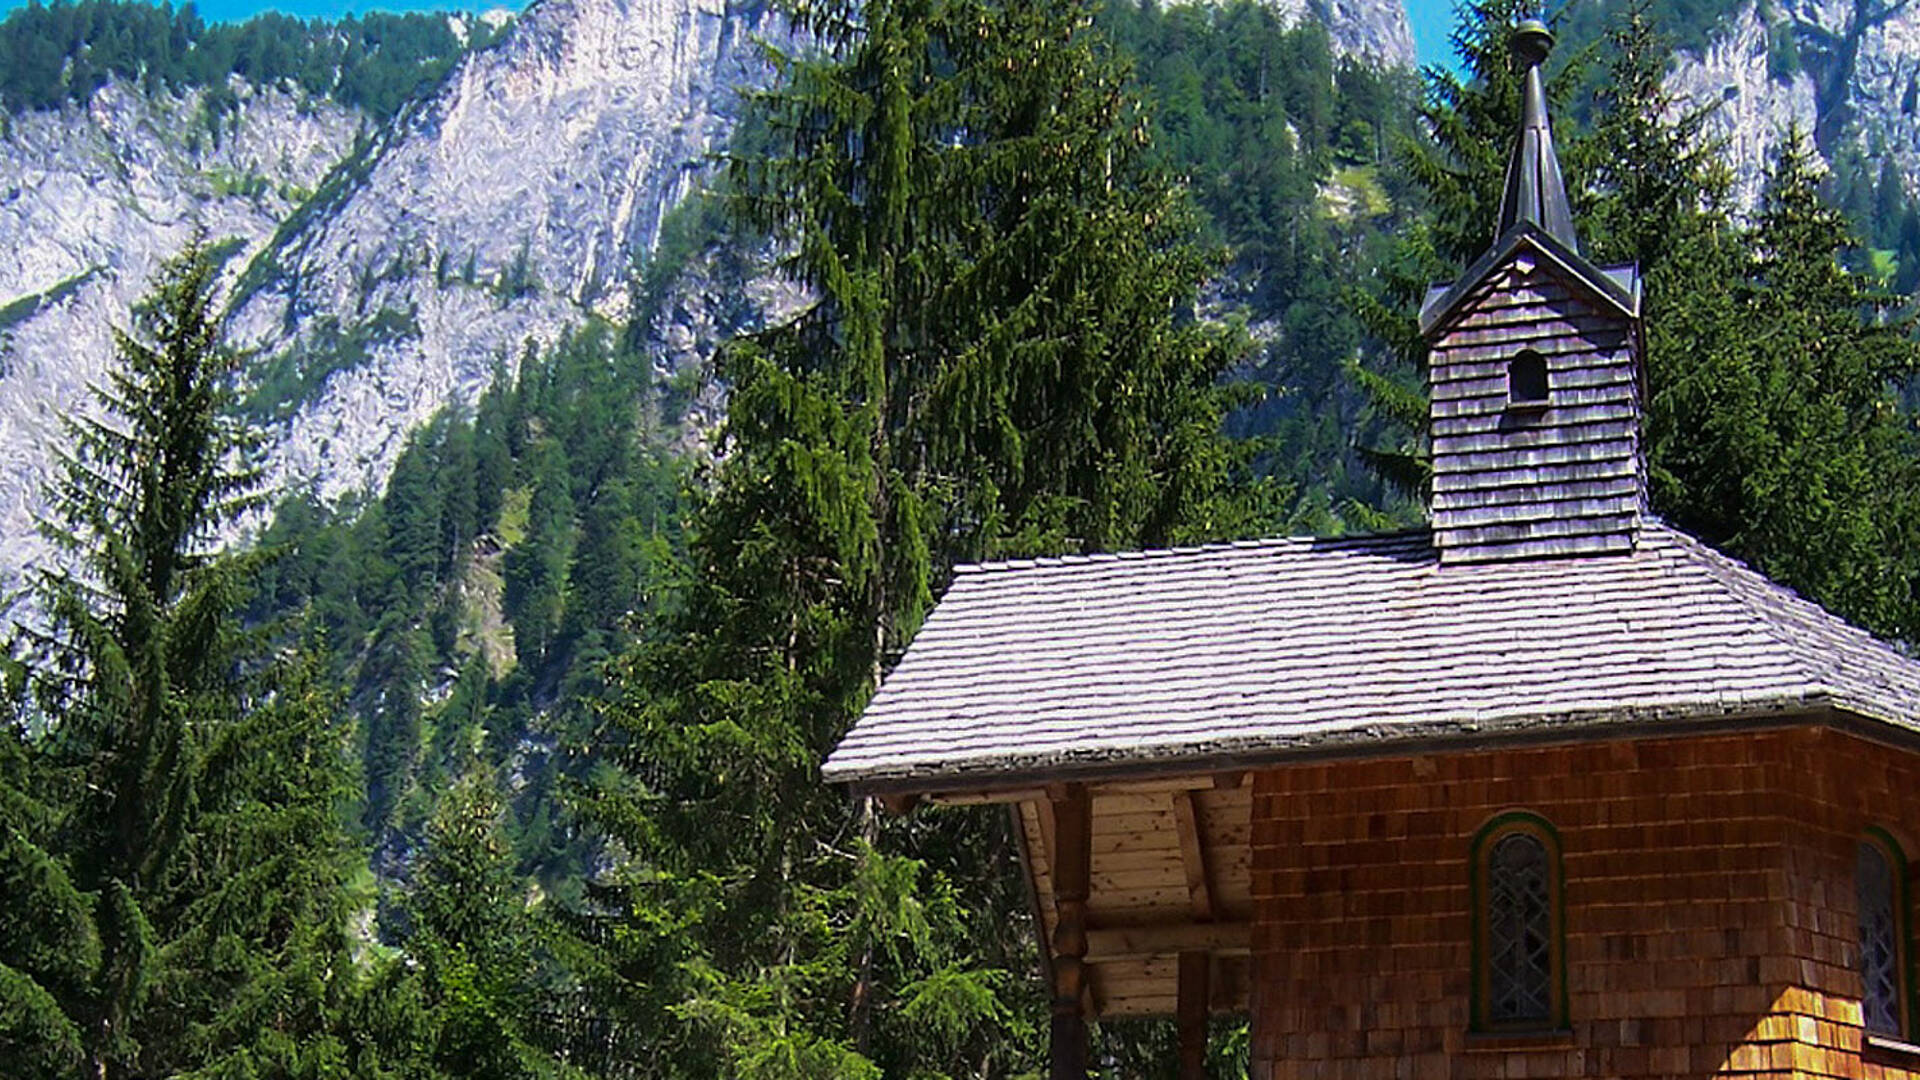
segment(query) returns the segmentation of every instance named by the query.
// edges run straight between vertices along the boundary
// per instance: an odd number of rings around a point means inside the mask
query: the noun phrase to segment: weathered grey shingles
[[[1319,746],[1331,741],[1420,736],[1546,723],[1717,717],[1833,704],[1904,726],[1920,721],[1920,665],[1663,524],[1647,522],[1637,552],[1439,567],[1425,533],[1338,541],[1285,540],[1180,551],[998,564],[965,569],[863,716],[825,766],[830,781],[926,783],[1051,768],[1063,763],[1160,761]]]
[[[1517,256],[1476,286],[1461,318],[1434,339],[1429,364],[1435,494],[1432,505],[1435,542],[1447,563],[1629,548],[1639,515],[1640,485],[1602,500],[1571,498],[1567,483],[1583,488],[1594,476],[1566,473],[1568,466],[1635,470],[1639,455],[1638,398],[1628,312],[1607,316],[1533,256]],[[1551,388],[1545,407],[1516,410],[1509,396],[1509,364],[1522,347],[1542,354]]]

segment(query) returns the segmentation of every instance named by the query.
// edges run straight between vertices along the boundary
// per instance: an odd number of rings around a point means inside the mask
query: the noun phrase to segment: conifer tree
[[[1913,591],[1920,570],[1920,448],[1893,392],[1920,367],[1910,319],[1895,316],[1896,302],[1841,262],[1852,242],[1844,216],[1820,200],[1814,154],[1802,133],[1793,129],[1781,142],[1735,278],[1711,308],[1693,307],[1697,325],[1685,351],[1670,346],[1653,371],[1650,426],[1656,505],[1679,524],[1834,610],[1879,633],[1913,640],[1920,636],[1920,608]]]
[[[1362,322],[1380,345],[1368,361],[1348,364],[1348,373],[1371,403],[1362,420],[1369,437],[1357,446],[1363,460],[1405,497],[1423,500],[1429,481],[1429,456],[1426,441],[1426,344],[1419,334],[1415,314],[1429,284],[1453,278],[1490,246],[1510,150],[1520,117],[1520,74],[1514,67],[1509,42],[1512,26],[1535,10],[1530,0],[1471,0],[1460,6],[1451,41],[1462,70],[1455,72],[1431,66],[1423,72],[1428,91],[1419,116],[1430,138],[1403,138],[1395,150],[1427,203],[1427,215],[1406,230],[1397,248],[1379,269],[1374,286],[1351,297]],[[1580,201],[1578,140],[1564,122],[1555,131],[1567,169],[1569,195]],[[1556,111],[1578,79],[1578,70],[1563,68],[1548,80],[1547,91]]]
[[[1684,292],[1674,275],[1683,271],[1688,280],[1700,275],[1688,259],[1702,248],[1723,256],[1729,223],[1726,204],[1732,179],[1722,161],[1723,145],[1707,136],[1707,124],[1718,104],[1690,106],[1668,91],[1664,78],[1672,55],[1670,43],[1658,32],[1651,14],[1653,0],[1632,0],[1607,29],[1605,81],[1596,93],[1598,109],[1591,137],[1575,144],[1592,179],[1587,211],[1580,223],[1589,256],[1600,265],[1638,263],[1646,283],[1649,330],[1653,335],[1681,296],[1665,294]]]
[[[806,29],[830,47],[826,59],[780,58],[787,81],[758,102],[777,141],[774,156],[736,162],[732,189],[745,216],[796,252],[790,268],[820,299],[792,322],[732,343],[721,361],[732,386],[725,456],[713,496],[695,517],[689,584],[674,622],[618,669],[625,696],[608,714],[626,775],[590,808],[629,860],[596,891],[615,916],[592,927],[602,1007],[612,1014],[618,1056],[657,1076],[825,1077],[1009,1075],[1033,1060],[1038,998],[1012,865],[1012,842],[999,819],[948,811],[896,821],[819,784],[818,765],[918,624],[953,560],[1005,553],[1088,550],[1212,537],[1258,526],[1227,487],[1238,460],[1219,432],[1224,401],[1215,380],[1239,352],[1235,338],[1181,318],[1211,262],[1192,246],[1185,200],[1147,166],[1146,128],[1083,5],[1019,0],[890,0],[803,8]]]
[[[526,904],[527,883],[516,873],[504,827],[505,807],[486,770],[468,758],[463,772],[442,795],[429,822],[404,900],[405,930],[398,940],[406,961],[386,964],[361,1000],[350,1037],[361,1044],[360,1073],[467,1080],[553,1080],[584,1076],[545,1048],[551,1003],[544,980],[548,958],[540,915]]]
[[[33,923],[0,927],[23,966],[0,972],[0,1015],[10,1027],[37,1026],[49,1035],[42,1058],[64,1072],[102,1078],[185,1074],[298,1075],[312,1071],[329,1053],[328,1013],[347,970],[342,881],[347,855],[337,818],[347,776],[330,697],[317,688],[310,662],[267,655],[237,621],[260,555],[219,554],[222,531],[255,502],[254,437],[231,410],[235,356],[221,345],[211,264],[197,243],[164,266],[131,331],[115,332],[117,367],[96,393],[102,416],[75,422],[46,530],[72,568],[44,570],[38,588],[51,629],[22,645],[28,689],[18,696],[3,758],[8,802],[25,812],[6,814],[0,911],[38,913]]]

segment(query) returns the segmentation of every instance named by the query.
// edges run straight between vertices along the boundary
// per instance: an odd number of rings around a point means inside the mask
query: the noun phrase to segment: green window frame
[[[1570,1029],[1565,938],[1564,877],[1559,833],[1548,819],[1529,811],[1508,811],[1489,820],[1473,836],[1470,851],[1470,897],[1472,920],[1472,976],[1471,1030],[1478,1033],[1517,1034],[1564,1031]]]
[[[1855,967],[1861,978],[1862,1025],[1867,1034],[1897,1039],[1910,1038],[1919,1009],[1915,1003],[1916,985],[1908,892],[1908,863],[1901,845],[1884,828],[1868,827],[1856,847],[1855,884],[1858,954]],[[1870,982],[1886,982],[1891,977],[1889,992],[1880,1000],[1874,1001]],[[1887,908],[1873,927],[1869,926],[1869,907],[1877,902]],[[1883,939],[1878,942],[1868,941],[1871,936]]]

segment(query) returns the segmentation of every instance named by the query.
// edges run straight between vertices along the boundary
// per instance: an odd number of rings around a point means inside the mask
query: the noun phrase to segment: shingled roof
[[[1506,736],[1559,738],[1631,728],[1680,730],[1704,723],[1754,723],[1819,714],[1860,721],[1897,736],[1920,734],[1920,663],[1680,532],[1649,518],[1635,550],[1620,554],[1440,567],[1427,532],[1331,540],[1287,539],[1187,549],[966,566],[822,773],[862,790],[940,791],[1072,775],[1171,769]]]

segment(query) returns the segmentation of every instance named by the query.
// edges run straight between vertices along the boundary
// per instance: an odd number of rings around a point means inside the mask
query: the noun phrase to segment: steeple
[[[1523,69],[1521,124],[1515,138],[1493,242],[1454,284],[1434,287],[1421,313],[1421,331],[1428,341],[1433,541],[1443,565],[1633,551],[1646,505],[1640,417],[1640,282],[1634,266],[1600,268],[1581,254],[1554,148],[1540,68],[1553,41],[1543,24],[1528,19],[1513,31],[1512,52]]]
[[[1511,37],[1511,50],[1516,63],[1523,66],[1522,118],[1507,169],[1499,218],[1494,237],[1496,243],[1516,226],[1525,223],[1543,231],[1576,253],[1579,247],[1554,146],[1541,67],[1550,53],[1555,39],[1539,20],[1529,19],[1518,24]]]

